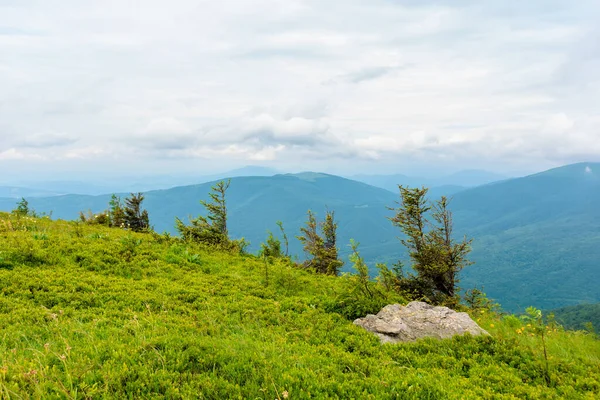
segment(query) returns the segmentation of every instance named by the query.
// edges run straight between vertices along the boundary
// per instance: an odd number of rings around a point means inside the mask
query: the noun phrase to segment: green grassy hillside
[[[474,311],[473,317],[492,334],[488,338],[459,337],[445,341],[424,340],[413,344],[381,345],[377,339],[338,313],[348,301],[358,310],[362,299],[352,296],[353,278],[317,276],[282,262],[267,267],[258,258],[219,252],[158,235],[141,234],[69,222],[15,217],[0,213],[0,397],[5,398],[187,398],[314,399],[335,398],[377,399],[553,398],[594,399],[600,395],[600,340],[582,332],[566,332],[557,327],[547,327],[550,385],[545,384],[541,340],[516,318]]]

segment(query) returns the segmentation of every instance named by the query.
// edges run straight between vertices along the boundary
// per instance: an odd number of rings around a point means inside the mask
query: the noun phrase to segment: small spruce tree
[[[338,275],[343,264],[339,257],[337,245],[337,232],[338,224],[335,220],[334,215],[334,211],[327,211],[325,219],[321,224],[321,228],[323,236],[324,256],[323,264],[324,268],[323,273],[330,275]]]
[[[125,206],[123,212],[123,219],[126,226],[133,231],[137,232],[146,231],[150,229],[148,210],[142,210],[141,205],[144,199],[144,195],[141,193],[136,194],[132,193],[129,197],[125,199]]]
[[[308,209],[306,225],[300,228],[301,235],[296,237],[303,245],[303,249],[306,254],[312,257],[304,263],[305,267],[317,270],[319,262],[323,255],[321,255],[324,245],[323,239],[321,237],[318,233],[318,223],[315,214],[310,210]]]
[[[268,235],[267,239],[265,243],[261,243],[261,248],[258,255],[269,259],[278,258],[282,258],[283,255],[281,247],[281,243],[279,239],[273,236],[272,232],[268,231]]]
[[[115,194],[113,194],[109,203],[109,207],[110,227],[125,227],[125,214],[123,205],[120,197]]]
[[[288,257],[289,257],[289,243],[287,235],[284,229],[282,221],[277,221],[276,223],[278,226],[282,235],[283,240],[285,245],[285,256]]]
[[[31,216],[35,214],[33,210],[30,209],[28,201],[24,198],[20,198],[22,199],[17,203],[17,207],[13,211],[14,214],[21,216]]]
[[[319,224],[314,213],[309,209],[307,216],[307,221],[305,226],[301,228],[302,235],[297,237],[303,245],[304,252],[312,257],[304,263],[305,267],[313,269],[318,273],[333,275],[338,275],[344,262],[339,259],[338,250],[336,243],[337,239],[337,224],[335,221],[333,211],[327,211],[325,221]],[[319,227],[323,236],[318,233]]]
[[[230,244],[228,233],[227,222],[226,192],[230,185],[230,180],[219,182],[211,188],[211,192],[209,195],[212,201],[200,201],[207,211],[207,216],[199,216],[194,219],[190,219],[190,225],[187,225],[178,218],[176,218],[176,228],[183,238],[185,240],[195,241],[205,243],[211,245],[226,245]]]
[[[471,241],[466,238],[458,242],[453,239],[453,226],[452,215],[448,208],[448,199],[444,197],[431,204],[426,197],[428,189],[424,188],[407,188],[399,185],[401,200],[398,208],[389,208],[396,213],[390,219],[393,224],[401,229],[406,238],[400,241],[407,248],[412,262],[412,268],[418,274],[406,276],[400,271],[398,282],[399,289],[415,297],[423,298],[433,303],[455,306],[459,303],[456,295],[459,272],[466,266],[471,264],[467,257],[471,249]]]

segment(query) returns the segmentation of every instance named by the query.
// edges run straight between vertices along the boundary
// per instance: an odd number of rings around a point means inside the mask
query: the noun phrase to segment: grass
[[[341,398],[374,399],[554,398],[593,399],[600,395],[600,341],[591,334],[552,328],[547,337],[551,383],[546,385],[540,338],[516,317],[476,311],[472,315],[492,335],[488,337],[457,337],[445,341],[423,340],[413,344],[381,345],[376,337],[358,327],[338,312],[341,298],[347,300],[353,288],[352,278],[318,276],[281,262],[269,266],[268,286],[262,259],[220,252],[157,235],[136,233],[70,222],[0,215],[0,397],[20,399],[65,398],[137,398],[268,399]]]

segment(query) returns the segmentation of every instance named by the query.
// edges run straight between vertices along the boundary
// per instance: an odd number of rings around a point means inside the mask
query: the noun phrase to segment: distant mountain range
[[[41,189],[35,189],[23,187],[7,186],[0,186],[0,198],[14,198],[19,199],[23,197],[41,197],[54,196],[62,194],[62,193],[54,191]]]
[[[209,182],[228,177],[257,176],[272,176],[281,172],[270,168],[257,166],[248,166],[216,174],[204,175],[188,174],[176,175],[178,174],[124,177],[96,179],[91,182],[72,180],[28,181],[13,181],[19,183],[19,186],[27,186],[27,188],[14,187],[10,185],[0,187],[0,197],[20,198],[25,197],[43,197],[69,194],[92,195],[101,195],[109,193],[136,192],[142,192],[165,189],[175,187]]]
[[[600,206],[600,164],[585,163],[568,166],[521,178],[509,179],[455,192],[451,206],[455,220],[455,232],[457,236],[467,235],[474,238],[472,258],[476,264],[467,268],[462,275],[461,287],[483,286],[486,293],[509,310],[521,310],[530,305],[545,309],[600,301]],[[276,220],[282,220],[290,238],[290,253],[301,255],[301,245],[295,238],[306,219],[306,211],[311,208],[321,218],[327,209],[334,210],[339,221],[339,247],[345,256],[348,252],[348,242],[351,237],[361,243],[360,251],[372,266],[375,262],[392,262],[407,258],[397,238],[401,233],[386,219],[393,214],[386,207],[394,206],[399,196],[390,191],[360,182],[331,175],[307,172],[308,173],[233,178],[227,197],[228,201],[231,233],[236,237],[244,237],[252,242],[254,251],[265,238],[267,230],[277,231]],[[174,232],[174,217],[196,216],[204,211],[198,200],[207,199],[212,183],[146,192],[145,205],[156,230]],[[53,212],[53,218],[76,219],[80,210],[102,211],[107,208],[110,195],[96,196],[68,195],[29,199],[31,206],[38,211]],[[12,210],[15,205],[15,199],[0,199],[0,210]]]
[[[0,197],[20,198],[25,197],[44,197],[68,194],[99,195],[110,193],[135,192],[143,192],[204,183],[230,177],[265,176],[273,176],[282,172],[272,168],[257,166],[247,166],[220,173],[206,175],[200,174],[178,174],[143,176],[123,176],[108,178],[96,178],[89,181],[71,180],[31,180],[23,181],[14,179],[4,183],[0,183]],[[431,178],[411,177],[399,174],[391,175],[357,175],[349,178],[397,193],[399,184],[410,186],[424,186],[429,187],[434,197],[442,195],[450,196],[466,188],[506,179],[504,176],[490,172],[479,170],[466,170],[439,178]]]
[[[400,174],[384,175],[355,175],[350,178],[375,186],[386,189],[395,193],[398,192],[398,185],[413,187],[427,187],[439,194],[448,196],[470,187],[473,187],[508,179],[507,177],[496,173],[480,170],[465,170],[445,176],[435,178],[415,177]]]

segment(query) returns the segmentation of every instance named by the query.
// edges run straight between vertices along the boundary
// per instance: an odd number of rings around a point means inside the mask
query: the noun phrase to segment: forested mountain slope
[[[466,233],[474,239],[472,258],[478,263],[465,270],[463,283],[465,287],[483,284],[487,293],[510,309],[522,309],[531,303],[548,309],[585,302],[600,302],[600,206],[600,163],[586,163],[572,165],[525,177],[479,187],[455,194],[452,204],[458,234]]]

